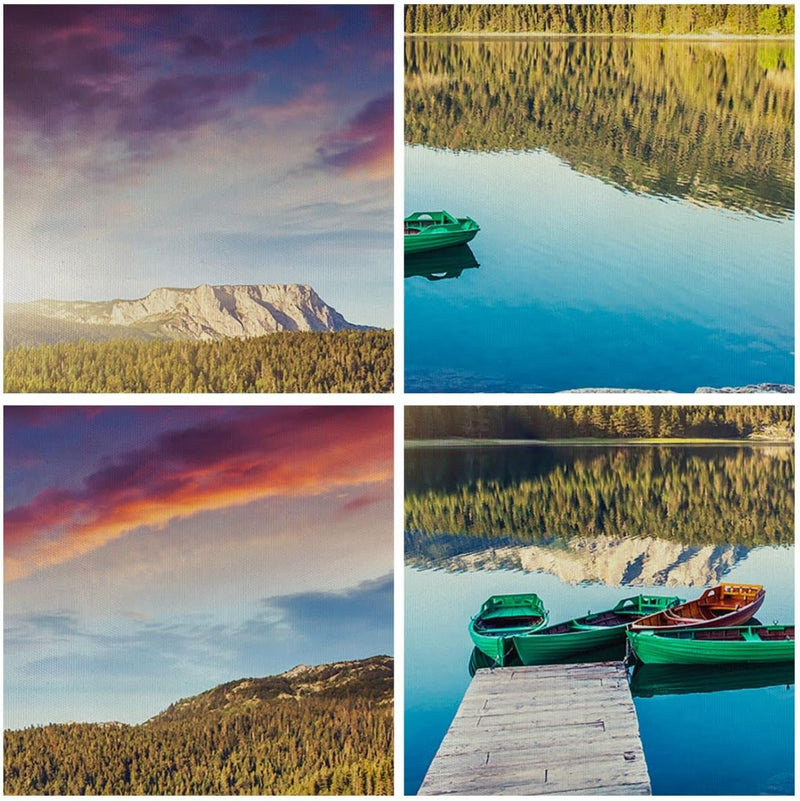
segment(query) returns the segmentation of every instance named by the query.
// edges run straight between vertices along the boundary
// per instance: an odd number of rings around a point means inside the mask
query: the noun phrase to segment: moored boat
[[[761,585],[738,584],[724,584],[707,590],[698,598],[641,618],[630,625],[631,630],[638,631],[647,629],[659,631],[664,630],[733,626],[744,625],[750,620],[764,602],[765,592]]]
[[[681,598],[651,595],[640,595],[621,600],[611,609],[587,615],[513,636],[513,645],[523,665],[543,664],[557,662],[578,654],[618,643],[624,643],[626,629],[630,623],[644,616],[673,607],[683,602]]]
[[[666,664],[689,665],[752,662],[762,663],[794,661],[794,625],[717,627],[700,629],[678,629],[671,631],[659,631],[651,630],[637,631],[629,630],[627,634],[632,651],[638,660],[645,664]]]
[[[548,613],[538,595],[530,593],[491,596],[482,605],[480,610],[469,622],[469,632],[474,645],[495,663],[502,666],[514,654],[512,639],[514,635],[534,630],[547,624]]]
[[[480,229],[477,223],[469,217],[456,218],[445,211],[417,212],[405,218],[404,223],[404,253],[417,253],[465,244],[473,239]]]

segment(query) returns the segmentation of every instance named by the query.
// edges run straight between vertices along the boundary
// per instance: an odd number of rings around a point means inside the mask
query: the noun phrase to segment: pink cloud
[[[388,480],[392,475],[392,409],[387,407],[337,408],[324,409],[249,409],[229,419],[206,419],[196,425],[163,434],[146,448],[123,454],[87,475],[78,489],[47,488],[31,501],[6,512],[4,530],[6,581],[15,580],[48,565],[59,564],[142,527],[161,528],[172,520],[276,496],[303,496]]]

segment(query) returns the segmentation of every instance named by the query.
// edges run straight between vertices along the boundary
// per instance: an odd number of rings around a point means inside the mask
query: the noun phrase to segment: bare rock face
[[[319,332],[349,330],[365,330],[370,327],[352,324],[319,297],[312,287],[298,284],[268,285],[204,285],[192,289],[157,288],[141,299],[99,302],[42,300],[24,304],[8,304],[6,314],[7,322],[18,320],[24,324],[27,338],[36,338],[37,327],[52,333],[41,341],[51,341],[55,325],[61,331],[75,331],[88,338],[106,339],[114,336],[123,337],[210,340],[232,337],[244,338],[285,331]],[[72,339],[78,336],[63,336],[58,339]],[[12,335],[7,324],[6,336]]]

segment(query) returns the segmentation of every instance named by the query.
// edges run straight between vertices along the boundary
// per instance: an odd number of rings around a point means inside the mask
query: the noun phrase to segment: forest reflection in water
[[[716,41],[580,38],[414,38],[406,40],[405,142],[454,151],[515,151],[545,149],[580,171],[629,191],[719,206],[776,218],[792,218],[794,206],[794,42],[725,40]]]
[[[791,445],[673,446],[520,446],[406,448],[405,555],[409,567],[457,570],[511,569],[550,572],[569,583],[598,581],[610,586],[666,584],[705,585],[718,580],[757,546],[788,546],[794,543],[794,453]]]

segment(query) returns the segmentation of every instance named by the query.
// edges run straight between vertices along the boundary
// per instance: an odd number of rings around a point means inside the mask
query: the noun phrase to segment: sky
[[[392,515],[393,496],[392,407],[11,407],[4,409],[4,728],[72,721],[140,723],[179,700],[234,679],[272,675],[296,666],[393,653]]]
[[[353,323],[392,327],[393,87],[392,6],[37,6],[4,6],[5,300],[11,302],[39,299],[96,300],[142,297],[158,286],[192,287],[205,283],[306,283]]]

